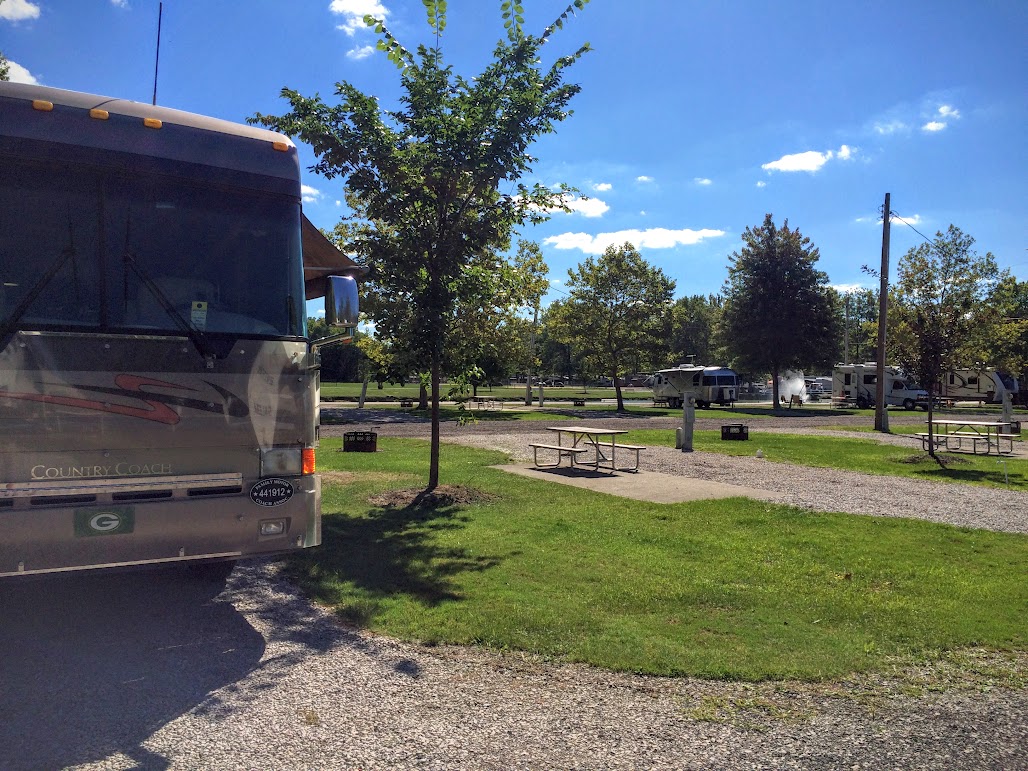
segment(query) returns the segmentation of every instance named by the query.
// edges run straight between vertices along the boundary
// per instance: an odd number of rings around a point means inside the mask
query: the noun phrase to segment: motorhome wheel
[[[910,398],[905,398],[902,405],[905,410],[911,411],[916,408],[916,402]]]

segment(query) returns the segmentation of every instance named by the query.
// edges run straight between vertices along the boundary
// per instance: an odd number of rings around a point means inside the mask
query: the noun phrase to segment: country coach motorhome
[[[357,310],[355,267],[302,218],[297,150],[286,137],[260,129],[149,105],[24,84],[0,83],[0,566],[0,577],[118,566],[187,563],[210,575],[225,576],[236,558],[301,549],[320,543],[320,480],[314,469],[318,396],[317,352],[306,334],[305,300],[326,293],[329,316],[344,327],[338,339],[351,337]]]

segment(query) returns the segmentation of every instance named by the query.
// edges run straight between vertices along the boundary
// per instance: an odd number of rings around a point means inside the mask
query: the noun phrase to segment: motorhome
[[[833,370],[832,399],[834,404],[851,405],[864,409],[875,406],[877,399],[877,362],[869,362],[861,364],[837,364]],[[927,408],[928,402],[928,393],[916,384],[898,367],[886,365],[885,370],[885,402],[887,406],[901,406],[905,409],[912,410],[918,407]]]
[[[318,345],[352,339],[357,318],[357,268],[302,216],[298,150],[287,137],[270,131],[157,106],[32,85],[0,82],[0,577],[132,566],[186,564],[205,577],[224,578],[237,558],[293,551],[320,544],[321,480],[315,469],[319,383]],[[340,333],[316,342],[307,337],[305,300],[326,296],[326,318]]]
[[[1018,402],[1019,386],[1018,381],[1010,375],[991,369],[957,369],[945,374],[938,385],[937,394],[940,398],[958,401],[977,401],[987,403],[1002,404],[1006,395],[1009,394],[1012,402]]]
[[[718,366],[698,366],[682,364],[678,367],[660,370],[654,374],[652,388],[655,402],[666,401],[671,408],[681,408],[688,397],[693,397],[697,407],[705,408],[715,404],[723,406],[730,406],[737,400],[738,376],[733,370]]]

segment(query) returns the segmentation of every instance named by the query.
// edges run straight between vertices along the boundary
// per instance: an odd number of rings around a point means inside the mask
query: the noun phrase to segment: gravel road
[[[402,643],[345,628],[279,578],[275,563],[252,563],[239,567],[223,592],[173,575],[120,574],[0,585],[0,769],[166,769],[530,768],[823,769],[1028,769],[1028,689],[1028,655],[966,651],[921,670],[904,669],[827,684],[782,682],[743,684],[627,675],[487,650]],[[808,492],[825,478],[823,471],[799,478],[791,472],[767,478],[783,499],[817,508],[833,487],[854,486],[855,479],[833,477],[820,492]],[[446,438],[500,447],[526,424],[482,424],[461,429],[446,427]],[[826,507],[862,513],[872,491],[896,504],[894,480],[873,479],[867,493],[839,493]],[[383,435],[426,435],[426,426],[385,416],[370,424]],[[999,501],[1020,506],[1021,517],[976,520],[976,525],[1024,531],[1026,495]],[[682,470],[682,453],[644,453],[655,466]],[[904,493],[897,512],[910,517],[914,498],[932,495],[917,486]],[[694,474],[714,474],[724,463],[707,466],[698,452],[688,459]],[[745,457],[762,471],[772,464]]]

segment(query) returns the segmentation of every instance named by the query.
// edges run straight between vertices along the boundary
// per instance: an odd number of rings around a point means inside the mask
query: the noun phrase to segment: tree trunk
[[[420,410],[428,410],[428,392],[423,382],[419,387],[419,401],[417,409]]]
[[[431,441],[429,478],[426,491],[432,491],[438,486],[439,478],[440,430],[439,400],[440,392],[440,367],[438,355],[434,355],[431,365],[431,389],[432,393],[431,404]]]
[[[615,366],[612,376],[612,382],[616,391],[617,412],[625,412],[625,410],[620,382],[617,373],[617,369]]]
[[[936,452],[934,440],[933,423],[932,424],[933,416],[934,388],[933,383],[929,383],[926,387],[928,395],[928,405],[927,409],[928,423],[928,451],[930,456],[937,462],[939,462]]]

